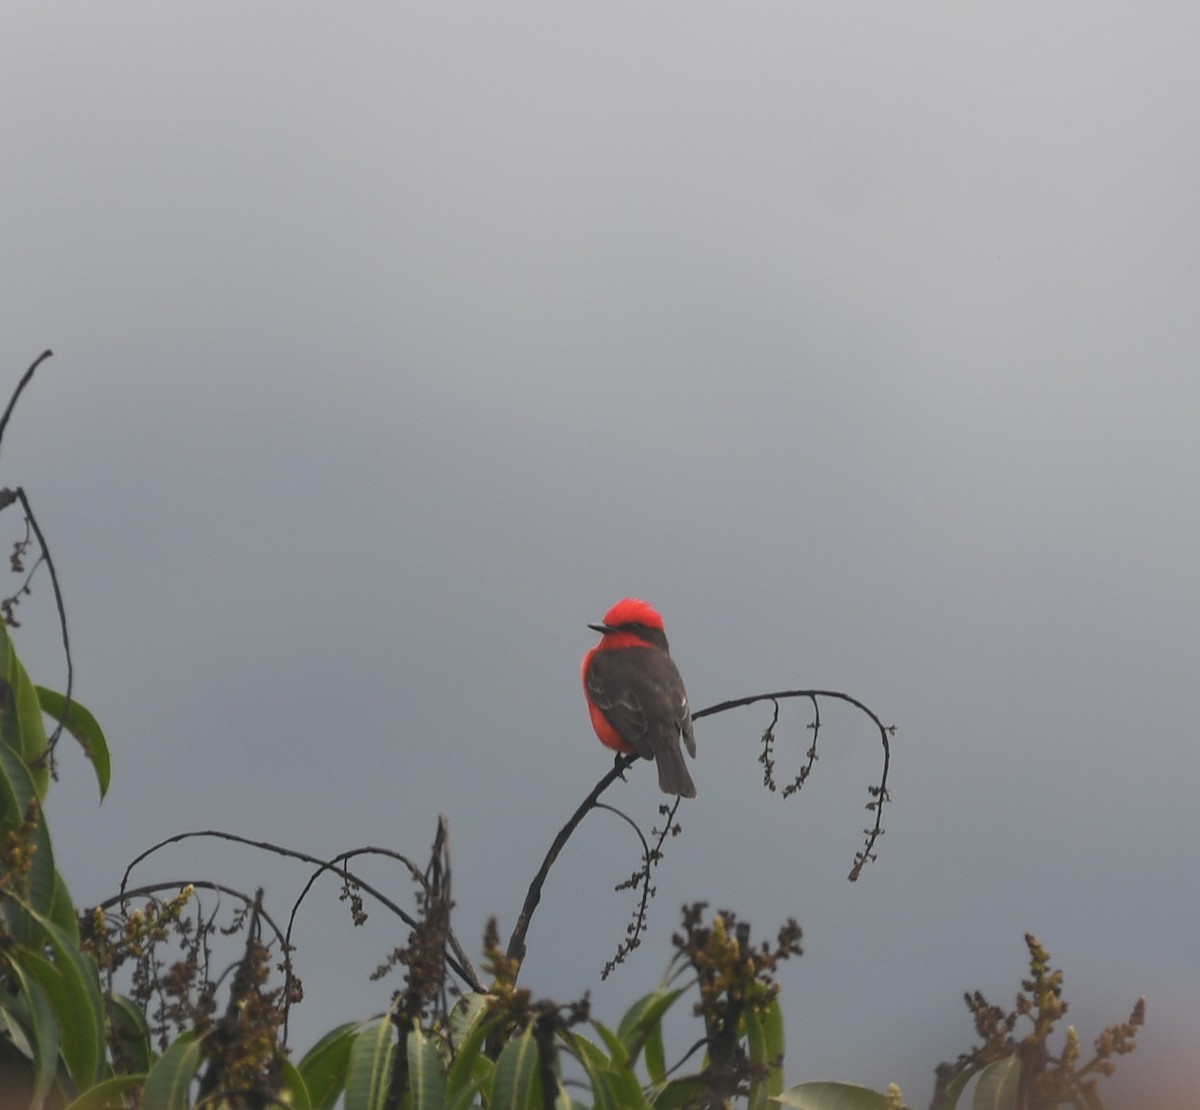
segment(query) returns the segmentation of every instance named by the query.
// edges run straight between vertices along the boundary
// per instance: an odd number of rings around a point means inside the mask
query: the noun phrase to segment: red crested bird
[[[603,623],[587,626],[603,635],[598,645],[585,654],[581,671],[584,691],[592,724],[601,742],[615,751],[657,761],[659,786],[664,793],[695,797],[697,793],[682,756],[680,738],[694,759],[696,752],[691,715],[682,678],[670,655],[662,617],[649,603],[635,598],[623,598],[605,614]]]

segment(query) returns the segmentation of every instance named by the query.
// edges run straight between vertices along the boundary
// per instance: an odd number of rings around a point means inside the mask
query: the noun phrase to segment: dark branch
[[[327,860],[299,851],[217,830],[202,830],[173,835],[157,843],[138,855],[126,868],[115,901],[119,901],[124,893],[132,871],[154,853],[170,845],[194,838],[214,838],[244,845],[317,866],[317,870],[310,878],[293,909],[285,937],[289,939],[297,908],[318,877],[327,872],[332,872],[342,877],[375,899],[411,928],[416,928],[417,920],[372,885],[345,869],[344,862],[360,855],[378,855],[402,863],[419,885],[425,886],[425,879],[419,867],[406,857],[391,850],[379,848],[362,848],[349,851]],[[481,991],[485,989],[456,937],[451,936],[451,945],[457,958],[447,956],[447,962],[453,970],[472,990]]]
[[[506,949],[507,958],[523,961],[526,950],[525,940],[531,919],[540,901],[542,888],[549,871],[567,841],[586,815],[595,805],[599,798],[639,757],[631,755],[617,757],[612,769],[599,781],[555,837],[539,869],[529,886],[526,897]]]
[[[59,619],[60,635],[65,657],[66,677],[63,708],[55,728],[48,742],[48,753],[52,756],[63,729],[65,720],[70,710],[73,687],[73,665],[70,647],[64,601],[52,557],[23,488],[17,487],[14,492],[36,537],[49,574]]]
[[[653,869],[661,860],[663,855],[662,848],[667,837],[681,832],[681,827],[675,824],[675,816],[683,800],[681,796],[676,796],[672,805],[660,804],[659,811],[665,819],[662,829],[654,829],[651,833],[657,833],[657,839],[653,848],[649,845],[639,826],[623,812],[605,803],[597,803],[596,808],[610,811],[628,823],[637,835],[642,845],[643,855],[643,866],[627,880],[616,887],[618,891],[635,887],[641,888],[639,902],[625,936],[613,957],[605,965],[601,974],[602,980],[606,979],[640,943],[641,936],[646,927],[649,901],[656,891],[651,885],[651,874]]]
[[[13,393],[3,414],[0,418],[0,443],[2,443],[5,430],[13,411],[20,396],[41,364],[48,358],[52,356],[52,351],[46,350],[32,363],[21,379]]]
[[[205,880],[195,880],[186,882],[168,882],[154,883],[127,889],[122,889],[120,893],[100,903],[97,908],[107,910],[136,898],[157,898],[160,893],[167,891],[179,891],[189,886],[199,890],[208,890],[218,894],[225,894],[237,899],[250,908],[254,907],[255,899],[236,889],[217,882]],[[286,960],[289,949],[284,933],[265,910],[259,907],[259,915],[269,926],[274,933]]]
[[[821,690],[794,690],[753,695],[723,702],[703,709],[693,714],[693,720],[763,701],[776,701],[789,698],[805,698],[811,700],[815,707],[819,698],[844,701],[866,714],[879,730],[883,751],[883,768],[878,785],[868,787],[872,799],[867,806],[868,811],[875,810],[874,826],[864,830],[866,840],[863,848],[856,854],[853,866],[848,876],[849,881],[857,881],[865,864],[875,859],[874,846],[883,833],[882,820],[883,805],[888,801],[887,782],[890,765],[890,751],[889,736],[894,734],[895,726],[885,726],[872,710],[854,697],[837,691]],[[810,766],[815,752],[810,749]],[[806,774],[802,771],[801,782]]]

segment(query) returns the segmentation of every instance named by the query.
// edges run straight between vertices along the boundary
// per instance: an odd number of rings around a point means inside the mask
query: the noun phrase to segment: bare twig
[[[506,949],[507,958],[523,961],[526,950],[525,940],[531,919],[540,901],[542,889],[547,876],[563,847],[586,815],[596,804],[599,798],[638,758],[635,754],[617,757],[612,769],[599,781],[555,837],[538,871],[531,882],[523,905]]]
[[[64,602],[52,557],[24,490],[20,486],[13,489],[0,490],[0,512],[15,501],[19,501],[25,514],[27,529],[32,529],[40,547],[41,555],[38,561],[46,563],[50,577],[59,618],[61,639],[66,660],[66,685],[63,711],[48,741],[46,759],[51,760],[64,726],[63,721],[70,709],[73,683],[73,665],[70,650]],[[53,354],[47,349],[31,364],[16,386],[0,419],[0,445],[18,400],[42,363]],[[29,592],[29,579],[27,578],[15,596]]]
[[[157,843],[138,855],[127,867],[120,885],[120,891],[124,892],[132,871],[149,857],[165,847],[193,838],[211,838],[229,841],[314,865],[318,868],[309,879],[293,907],[284,939],[289,942],[297,909],[317,879],[326,872],[334,872],[372,897],[411,928],[416,928],[417,920],[376,888],[345,868],[345,862],[361,855],[377,855],[402,863],[416,882],[424,886],[426,881],[419,867],[406,857],[388,849],[367,847],[347,851],[327,860],[268,842],[255,840],[219,830],[200,830],[173,835]],[[463,982],[477,992],[485,989],[459,941],[451,933],[450,942],[455,956],[447,956],[447,963]]]
[[[602,980],[607,978],[639,944],[646,925],[649,902],[657,889],[651,886],[651,871],[662,859],[662,847],[668,836],[678,834],[682,828],[675,823],[675,816],[682,802],[682,797],[677,796],[672,805],[660,804],[659,812],[665,819],[663,827],[651,831],[658,834],[653,849],[648,843],[639,826],[623,812],[605,803],[597,803],[596,808],[610,811],[628,823],[641,841],[643,853],[643,866],[629,878],[616,887],[617,891],[639,887],[641,892],[639,902],[634,912],[633,919],[626,929],[626,934],[613,957],[605,965],[601,973]]]
[[[3,414],[0,418],[0,444],[2,444],[4,433],[13,411],[20,396],[41,364],[52,355],[52,351],[46,350],[33,362],[22,377],[13,393]]]
[[[819,727],[819,712],[816,699],[825,698],[848,703],[866,714],[879,730],[883,751],[883,764],[879,783],[868,788],[871,799],[866,808],[875,813],[874,825],[864,830],[865,844],[856,855],[848,877],[849,881],[857,881],[864,866],[876,858],[874,847],[879,837],[883,835],[882,812],[884,804],[890,799],[886,789],[890,763],[890,750],[889,737],[895,733],[895,726],[885,726],[876,714],[858,699],[841,692],[825,690],[793,690],[753,695],[723,702],[703,709],[693,714],[693,720],[763,701],[774,701],[791,698],[804,698],[811,700],[817,713],[813,743],[808,752],[809,763],[801,770],[792,792],[802,784],[815,758],[816,732]]]
[[[249,908],[254,907],[255,899],[241,891],[217,882],[205,880],[191,880],[183,883],[176,881],[152,883],[130,888],[123,888],[121,892],[100,903],[97,908],[107,910],[117,905],[123,905],[130,900],[140,898],[155,898],[161,893],[167,891],[179,891],[189,886],[199,890],[208,890],[218,894],[225,894],[242,902]],[[270,927],[286,958],[289,947],[284,933],[265,910],[259,909],[259,915]]]
[[[49,574],[59,619],[61,641],[64,652],[66,671],[66,680],[63,695],[63,708],[55,728],[48,742],[48,752],[51,757],[63,730],[64,722],[70,710],[73,687],[73,667],[64,601],[54,563],[45,540],[23,488],[17,487],[13,492],[20,503],[26,518],[36,537]]]

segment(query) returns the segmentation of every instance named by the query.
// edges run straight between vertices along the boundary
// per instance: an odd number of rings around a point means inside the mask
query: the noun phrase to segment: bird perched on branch
[[[598,645],[585,654],[582,665],[582,682],[592,724],[601,742],[612,750],[656,760],[660,787],[664,793],[696,797],[696,789],[682,757],[681,739],[694,759],[696,752],[691,715],[682,678],[670,655],[662,617],[648,602],[627,597],[614,605],[605,615],[602,623],[587,626],[603,635]]]

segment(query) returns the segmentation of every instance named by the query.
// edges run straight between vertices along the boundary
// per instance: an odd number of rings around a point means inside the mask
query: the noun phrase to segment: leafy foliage
[[[1093,1056],[1084,1062],[1079,1038],[1073,1026],[1068,1026],[1061,1051],[1054,1052],[1048,1042],[1069,1007],[1063,997],[1063,973],[1050,968],[1050,955],[1035,935],[1025,934],[1030,962],[1030,977],[1023,981],[1014,1009],[1008,1013],[990,1004],[979,990],[964,996],[982,1043],[953,1062],[938,1065],[933,1110],[953,1110],[966,1084],[978,1074],[980,1087],[1002,1089],[1005,1101],[998,1104],[1022,1110],[1046,1110],[1063,1105],[1098,1110],[1103,1106],[1098,1089],[1098,1078],[1114,1074],[1116,1057],[1135,1051],[1137,1033],[1145,1019],[1145,998],[1138,999],[1128,1020],[1105,1029],[1095,1040]],[[1032,1027],[1023,1037],[1017,1038],[1016,1028],[1023,1019]]]

